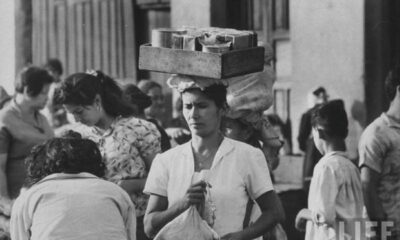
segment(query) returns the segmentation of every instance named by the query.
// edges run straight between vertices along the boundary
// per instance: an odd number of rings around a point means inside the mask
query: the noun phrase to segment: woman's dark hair
[[[48,59],[48,60],[44,66],[44,68],[50,70],[50,71],[58,73],[60,75],[62,75],[63,71],[63,69],[62,64],[60,60],[55,58],[50,58],[52,59]]]
[[[385,81],[385,90],[389,101],[392,101],[396,95],[397,87],[400,86],[400,65],[398,65],[392,69],[388,74]]]
[[[32,148],[31,152],[25,160],[25,163],[27,167],[27,177],[28,185],[31,186],[47,176],[56,173],[69,173],[73,174],[83,172],[90,173],[99,177],[104,177],[106,168],[99,150],[94,142],[88,139],[80,139],[80,134],[74,133],[75,134],[69,133],[62,138],[54,138]]]
[[[203,93],[209,98],[214,101],[217,107],[221,109],[226,108],[228,108],[228,106],[226,98],[227,92],[227,88],[225,85],[219,84],[214,84],[207,87],[203,90],[200,91]],[[184,92],[194,90],[200,88],[189,88],[182,92]]]
[[[312,125],[323,131],[327,136],[332,137],[336,137],[344,139],[348,136],[348,121],[346,112],[344,106],[344,102],[341,100],[333,100],[323,104],[314,110],[312,117]]]
[[[16,79],[15,84],[15,91],[18,93],[23,93],[25,86],[27,89],[28,96],[35,97],[40,94],[46,84],[50,84],[54,82],[54,78],[50,75],[48,71],[42,68],[37,67],[33,66],[29,66],[22,69],[19,73]]]
[[[127,101],[128,101],[132,104],[136,105],[140,114],[144,113],[144,109],[148,108],[152,103],[151,97],[150,97],[140,90],[136,85],[132,84],[127,84],[121,89],[123,90],[123,94]]]
[[[101,99],[103,108],[108,115],[115,117],[122,115],[123,117],[128,116],[134,113],[133,109],[128,103],[124,101],[122,94],[122,90],[114,80],[100,71],[96,71],[92,73],[76,73],[69,76],[63,81],[57,92],[57,96],[55,98],[56,103],[60,104],[83,105],[81,106],[93,105],[96,95],[99,95]]]

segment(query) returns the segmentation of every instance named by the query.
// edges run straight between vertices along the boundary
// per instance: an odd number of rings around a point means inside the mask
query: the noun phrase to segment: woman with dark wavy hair
[[[20,240],[31,239],[127,239],[136,239],[136,228],[135,209],[127,193],[114,184],[101,179],[105,173],[105,166],[99,150],[94,142],[89,139],[69,138],[55,138],[33,148],[26,161],[29,182],[31,187],[17,198],[14,205],[11,218],[11,238]]]
[[[58,93],[57,99],[59,103],[63,104],[67,111],[72,114],[77,121],[89,127],[89,133],[83,132],[84,135],[95,141],[98,145],[106,164],[106,171],[105,178],[119,185],[130,194],[131,198],[135,205],[138,219],[138,239],[143,239],[145,236],[142,224],[148,198],[142,191],[153,159],[157,153],[161,152],[160,141],[160,134],[155,125],[145,120],[131,116],[133,111],[130,105],[123,99],[122,90],[113,79],[105,75],[99,71],[95,71],[88,73],[79,73],[73,74],[65,79],[62,83]]]

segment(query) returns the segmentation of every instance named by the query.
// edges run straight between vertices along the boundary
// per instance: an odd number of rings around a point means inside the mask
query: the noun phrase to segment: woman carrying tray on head
[[[168,82],[181,92],[183,103],[183,114],[189,126],[193,139],[187,143],[176,147],[156,157],[149,174],[144,191],[150,195],[149,203],[145,214],[145,230],[148,236],[153,236],[164,226],[187,209],[192,205],[204,204],[208,216],[207,221],[223,239],[250,239],[259,237],[272,228],[284,218],[281,204],[273,189],[266,161],[261,151],[249,145],[233,140],[224,137],[219,130],[222,118],[226,109],[226,86],[202,80]],[[250,227],[243,229],[243,222],[249,198],[256,200],[262,211],[260,218]],[[207,190],[208,198],[205,202],[205,194],[207,185],[212,187]]]

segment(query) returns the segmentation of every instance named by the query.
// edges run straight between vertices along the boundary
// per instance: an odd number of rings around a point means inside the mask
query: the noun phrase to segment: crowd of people
[[[31,239],[152,239],[168,224],[194,206],[222,240],[250,239],[287,240],[281,225],[285,218],[285,211],[275,190],[272,171],[279,165],[279,152],[284,143],[271,124],[282,127],[282,122],[274,115],[257,126],[243,118],[228,118],[227,86],[220,81],[201,86],[195,82],[178,87],[181,116],[170,129],[160,120],[165,110],[161,84],[147,79],[137,84],[121,84],[99,70],[76,73],[61,79],[63,71],[61,63],[52,58],[42,67],[28,66],[17,75],[14,97],[1,91],[0,131],[0,239],[26,240]],[[356,221],[373,221],[377,223],[362,236],[378,239],[383,233],[387,234],[386,223],[392,223],[387,239],[400,239],[400,163],[397,158],[400,154],[400,68],[395,68],[389,73],[385,83],[387,95],[391,102],[389,109],[367,127],[359,142],[359,162],[355,163],[347,157],[345,141],[348,133],[348,120],[343,100],[328,100],[325,88],[319,88],[312,92],[318,101],[303,115],[299,138],[300,148],[306,153],[304,171],[308,195],[308,207],[301,210],[293,223],[301,231],[305,231],[307,240],[335,239],[341,233],[345,239],[354,239],[358,232]]]

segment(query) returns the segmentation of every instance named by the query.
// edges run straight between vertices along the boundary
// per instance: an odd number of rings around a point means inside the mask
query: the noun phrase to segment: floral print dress
[[[106,131],[102,132],[93,127],[88,131],[81,132],[81,134],[97,143],[107,166],[106,179],[112,182],[116,183],[121,180],[132,179],[139,179],[146,178],[150,167],[145,165],[145,159],[155,153],[161,153],[160,134],[155,125],[151,122],[133,117],[124,118],[118,117]],[[132,193],[130,196],[135,205],[137,217],[144,215],[147,206],[148,196],[143,193]]]

